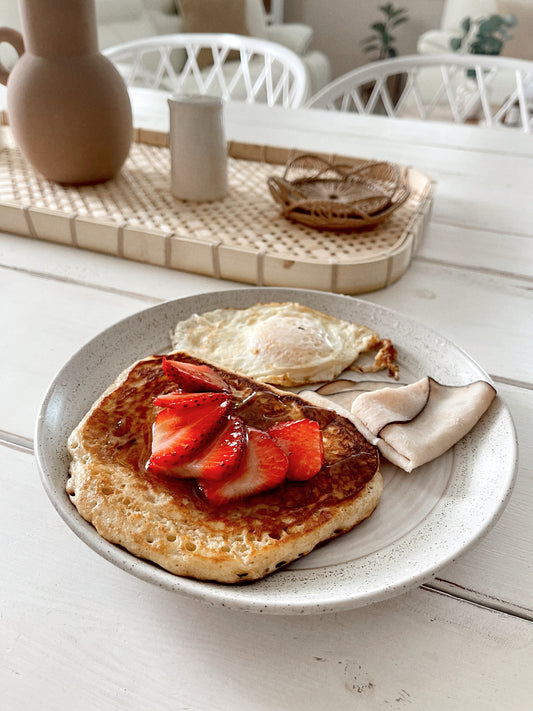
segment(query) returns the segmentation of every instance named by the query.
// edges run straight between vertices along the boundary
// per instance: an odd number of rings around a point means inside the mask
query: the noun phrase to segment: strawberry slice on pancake
[[[324,448],[319,423],[309,419],[303,419],[279,423],[271,427],[268,432],[288,458],[289,463],[287,478],[296,481],[306,481],[316,475],[322,467],[324,462]]]
[[[205,448],[206,446],[225,424],[230,401],[225,393],[205,393],[195,395],[188,400],[188,404],[182,407],[166,407],[157,414],[152,431],[152,444],[151,455],[147,466],[149,470],[155,473],[165,473],[170,469],[190,460]]]
[[[163,358],[162,365],[164,371],[168,378],[177,383],[181,390],[188,392],[229,392],[230,389],[226,382],[211,368],[204,364],[197,364]]]
[[[267,433],[252,427],[247,427],[248,442],[245,456],[239,468],[233,476],[216,481],[197,480],[200,490],[208,501],[213,504],[220,505],[269,490],[281,484],[285,479],[288,466],[288,459],[281,449]]]
[[[176,468],[166,472],[168,476],[199,478],[206,480],[218,480],[230,477],[238,468],[245,454],[247,445],[247,435],[244,423],[240,417],[229,416],[226,424],[207,447],[202,451],[198,457]]]

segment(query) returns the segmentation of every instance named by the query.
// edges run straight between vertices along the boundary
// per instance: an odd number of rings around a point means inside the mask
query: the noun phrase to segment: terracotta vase
[[[124,81],[112,63],[99,52],[94,0],[19,0],[24,51],[7,77],[7,102],[8,116],[14,137],[25,158],[46,177],[59,183],[86,184],[108,180],[119,172],[128,154],[132,138],[132,118],[130,101]],[[0,39],[13,44],[14,30],[0,30]],[[6,80],[6,74],[0,66],[0,81]]]

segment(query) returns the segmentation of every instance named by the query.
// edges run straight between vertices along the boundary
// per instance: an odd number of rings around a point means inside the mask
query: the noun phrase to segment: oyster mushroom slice
[[[397,381],[388,382],[380,380],[372,380],[356,381],[348,379],[337,379],[323,385],[316,389],[317,393],[328,396],[340,392],[352,391],[357,392],[366,392],[391,387],[395,388],[406,385]]]
[[[353,422],[357,426],[356,418],[352,416],[350,409],[347,408],[329,397],[319,394],[318,391],[308,389],[298,392],[299,396],[304,399],[309,403],[318,407],[327,408],[334,411]]]
[[[377,436],[385,425],[394,422],[408,422],[413,420],[424,408],[427,404],[430,392],[430,378],[426,377],[418,381],[400,388],[392,388],[386,387],[371,393],[361,394],[357,403],[353,403],[351,410],[364,424],[366,428]]]
[[[419,466],[436,458],[452,447],[470,431],[489,407],[496,394],[492,385],[485,381],[478,381],[462,386],[445,386],[431,378],[427,377],[405,387],[362,394],[354,401],[351,408],[352,420],[364,436],[378,446],[384,456],[396,465],[409,472]]]
[[[316,390],[317,393],[338,404],[350,411],[354,400],[363,393],[389,388],[393,389],[406,385],[396,381],[389,383],[382,381],[364,380],[366,381],[354,381],[347,379],[340,379],[327,383]]]
[[[338,404],[350,412],[354,401],[358,397],[363,393],[358,390],[352,389],[348,390],[340,391],[326,395],[322,395],[322,397],[326,398],[329,402]],[[327,407],[327,403],[324,405]]]
[[[316,389],[317,393],[327,396],[341,392],[352,391],[359,390],[359,382],[347,379],[338,379],[326,383]]]

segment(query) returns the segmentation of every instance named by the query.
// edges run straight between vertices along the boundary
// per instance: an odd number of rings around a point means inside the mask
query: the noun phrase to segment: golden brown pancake
[[[297,396],[212,366],[232,388],[235,411],[247,424],[264,430],[276,422],[308,418],[319,422],[323,438],[325,454],[324,466],[316,476],[305,482],[288,481],[274,490],[220,506],[208,503],[201,495],[194,480],[172,478],[151,473],[145,467],[150,454],[152,426],[156,413],[152,397],[177,388],[164,373],[162,365],[163,356],[154,356],[139,361],[121,375],[96,403],[71,435],[68,444],[72,460],[67,490],[78,511],[106,540],[123,546],[135,555],[153,561],[174,574],[229,583],[259,579],[309,552],[320,543],[348,531],[371,514],[379,502],[382,489],[378,450],[364,439],[351,422],[333,411],[314,406]],[[203,362],[182,353],[167,356],[194,363]]]

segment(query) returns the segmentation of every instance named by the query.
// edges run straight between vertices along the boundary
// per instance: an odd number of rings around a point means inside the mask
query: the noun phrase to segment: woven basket
[[[273,198],[281,207],[281,213],[286,218],[316,229],[354,231],[369,228],[382,222],[408,199],[410,190],[406,174],[398,166],[385,162],[369,162],[358,166],[348,163],[331,163],[314,154],[304,154],[290,161],[287,165],[283,177],[271,176],[267,181]]]

